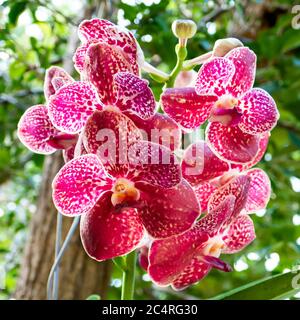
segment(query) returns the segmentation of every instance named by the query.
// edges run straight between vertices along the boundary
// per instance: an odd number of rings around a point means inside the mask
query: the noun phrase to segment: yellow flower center
[[[219,236],[215,236],[207,241],[206,245],[203,252],[204,254],[205,255],[217,257],[219,257],[221,253],[223,246],[224,248],[224,243],[221,237]]]
[[[113,187],[112,186],[112,191],[113,193],[111,197],[111,201],[114,206],[128,202],[133,202],[139,200],[140,196],[140,194],[139,190],[135,188],[134,183],[124,178],[119,178],[115,183]]]
[[[219,122],[223,124],[224,125],[228,125],[235,122],[239,120],[240,115],[239,114],[235,108],[238,104],[238,99],[237,99],[230,95],[224,95],[218,99],[215,103],[210,115],[209,120],[209,121],[214,122]]]

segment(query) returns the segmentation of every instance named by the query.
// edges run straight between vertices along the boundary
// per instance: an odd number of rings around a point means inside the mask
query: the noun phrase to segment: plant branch
[[[136,250],[133,251],[126,256],[126,269],[123,273],[123,280],[122,287],[121,300],[133,300],[135,283],[136,260],[137,255]]]

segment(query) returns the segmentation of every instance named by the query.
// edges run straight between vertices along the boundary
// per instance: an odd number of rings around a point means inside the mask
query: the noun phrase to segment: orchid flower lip
[[[125,178],[118,178],[114,183],[111,190],[113,192],[111,198],[112,205],[115,206],[126,203],[134,203],[140,199],[140,193],[138,189],[135,186],[133,182]]]
[[[208,240],[205,245],[202,252],[202,255],[207,255],[217,257],[219,257],[221,253],[223,246],[224,248],[224,243],[220,234],[217,235],[209,239]]]

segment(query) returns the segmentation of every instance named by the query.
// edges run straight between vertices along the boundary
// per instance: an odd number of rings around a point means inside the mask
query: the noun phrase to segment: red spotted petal
[[[126,113],[129,117],[141,131],[143,135],[143,139],[157,143],[166,147],[173,151],[181,147],[181,138],[182,132],[174,121],[166,115],[164,114],[157,113],[152,117],[148,119],[144,120],[134,114]]]
[[[196,93],[194,88],[167,88],[163,93],[161,98],[161,102],[164,110],[169,116],[181,126],[186,129],[193,129],[204,123],[208,118],[211,110],[214,104],[217,100],[217,96],[200,96]]]
[[[272,97],[265,91],[258,88],[254,88],[246,93],[240,100],[240,103],[238,107],[238,111],[242,113],[240,121],[238,125],[242,131],[251,134],[256,134],[269,131],[273,129],[279,117],[279,114],[277,109],[276,104]]]
[[[211,196],[217,189],[217,188],[213,183],[207,182],[206,183],[200,184],[195,187],[194,188],[195,193],[198,200],[200,204],[201,208],[201,212],[203,212],[207,211],[207,207],[209,200]]]
[[[91,41],[95,39],[100,40],[104,40],[108,38],[109,36],[108,32],[108,28],[114,26],[114,24],[108,20],[95,18],[90,20],[85,20],[81,22],[78,28],[78,35],[81,41],[83,42],[87,42]]]
[[[57,174],[53,181],[53,201],[58,211],[65,215],[72,216],[83,214],[93,208],[102,193],[111,188],[111,184],[102,165],[97,156],[89,154],[74,159],[67,163]]]
[[[144,225],[151,237],[158,238],[164,238],[181,233],[191,228],[200,213],[200,210],[198,202],[194,192],[190,185],[183,179],[180,184],[173,188],[169,189],[165,189],[148,185],[140,186],[142,206],[140,209],[141,215]]]
[[[50,137],[57,135],[59,132],[52,124],[49,118],[48,113],[46,106],[42,105],[36,105],[26,110],[26,111],[20,119],[18,125],[18,137],[23,144],[30,150],[36,153],[45,154],[50,154],[56,151],[56,148],[52,147],[48,142]]]
[[[215,155],[204,141],[201,141],[191,145],[186,149],[183,160],[182,165],[182,173],[184,178],[193,185],[199,184],[215,178],[222,175],[224,173],[229,170],[229,165],[227,162],[223,161]]]
[[[142,79],[130,73],[126,72],[118,72],[114,77],[115,92],[118,98],[115,104],[118,107],[123,111],[128,111],[136,114],[143,119],[147,119],[153,116],[156,108],[156,104],[154,96],[151,90],[148,85],[148,81]]]
[[[88,43],[97,41],[105,43],[111,45],[117,46],[123,51],[126,56],[126,58],[131,65],[135,74],[139,74],[137,62],[138,56],[138,45],[132,33],[128,30],[124,28],[117,26],[106,20],[94,18],[90,20],[86,20],[81,23],[78,30],[79,37],[83,43],[89,42]]]
[[[236,198],[232,194],[223,198],[219,204],[214,207],[208,208],[210,209],[207,215],[198,221],[195,228],[201,232],[207,233],[211,237],[215,236],[220,232],[220,228],[225,225],[229,224],[229,219],[233,213],[235,209]]]
[[[212,267],[212,266],[206,263],[202,262],[195,258],[194,258],[188,266],[181,273],[174,281],[172,284],[172,288],[177,291],[182,290],[186,288],[191,285],[196,283],[203,279],[210,271]]]
[[[230,51],[226,54],[225,58],[229,60],[234,64],[235,68],[235,72],[229,84],[226,88],[226,91],[236,97],[238,97],[245,93],[252,88],[255,79],[256,65],[256,56],[253,51],[246,47],[239,47]]]
[[[88,120],[84,129],[82,137],[84,146],[88,153],[96,154],[101,160],[104,166],[109,173],[114,176],[117,177],[126,175],[129,169],[128,158],[128,148],[134,143],[142,139],[142,135],[140,131],[128,117],[123,114],[116,108],[111,108],[100,111],[95,111],[91,117]]]
[[[62,86],[66,84],[74,82],[74,79],[63,69],[57,66],[53,66],[46,70],[46,72],[44,82],[44,93],[46,100],[52,95],[55,94],[58,89]],[[58,78],[59,82],[55,80]]]
[[[73,56],[73,61],[75,69],[80,73],[84,71],[85,63],[87,52],[88,49],[91,43],[90,42],[86,42],[88,43],[81,44],[76,50]]]
[[[263,170],[259,169],[253,169],[246,172],[247,176],[251,178],[250,183],[246,205],[246,212],[252,212],[266,208],[268,202],[270,198],[271,191],[271,187],[269,178]]]
[[[233,169],[237,169],[240,171],[245,171],[249,169],[258,163],[262,158],[267,148],[270,135],[271,134],[267,132],[267,133],[262,134],[260,137],[259,145],[259,149],[256,155],[253,159],[253,160],[247,163],[243,164],[231,164],[231,168]]]
[[[157,144],[146,141],[140,141],[130,146],[128,152],[128,160],[129,170],[127,174],[127,178],[132,181],[137,183],[141,182],[141,183],[145,182],[157,186],[164,188],[170,188],[176,186],[181,180],[181,170],[179,162],[172,152],[167,148]]]
[[[148,272],[153,281],[160,286],[166,286],[175,282],[178,278],[178,288],[181,288],[180,283],[184,283],[187,281],[181,280],[183,275],[187,275],[187,278],[192,278],[196,280],[193,283],[200,280],[199,275],[203,275],[202,268],[199,269],[200,264],[195,261],[200,247],[208,240],[207,234],[199,233],[193,228],[185,233],[164,239],[154,241],[151,246],[149,252],[149,263]],[[193,269],[195,272],[195,276],[191,276],[194,274]],[[181,286],[184,287],[191,283]],[[198,268],[193,268],[194,265]]]
[[[198,76],[196,82],[195,87],[197,94],[201,95],[214,94],[220,96],[226,93],[225,88],[228,84],[235,73],[235,67],[232,61],[223,57],[216,57],[203,64],[198,73]]]
[[[222,253],[227,253],[227,254],[239,252],[252,242],[255,238],[255,231],[253,223],[251,219],[248,215],[239,215],[236,219],[230,226],[229,230],[225,236],[223,236],[223,240],[225,243],[225,247],[222,251]]]
[[[77,133],[83,128],[88,118],[93,112],[96,109],[101,109],[102,107],[97,97],[96,92],[92,86],[86,82],[79,82],[79,81],[65,86],[58,90],[56,94],[50,97],[49,102],[49,115],[51,120],[55,127],[64,132],[69,133]]]
[[[81,218],[80,231],[82,242],[85,250],[89,256],[98,261],[110,259],[127,254],[136,249],[144,235],[144,230],[138,211],[132,208],[125,208],[117,211],[112,205],[110,199],[111,193],[109,192],[102,196],[94,207]]]
[[[115,104],[117,96],[114,87],[114,75],[119,72],[129,72],[134,73],[132,67],[128,61],[125,55],[119,47],[113,46],[103,43],[96,43],[89,46],[86,56],[84,69],[85,73],[85,77],[88,81],[94,85],[102,102],[106,105]]]
[[[214,122],[208,124],[206,131],[207,142],[212,151],[219,157],[223,160],[235,163],[241,163],[243,164],[252,161],[258,153],[259,149],[260,136],[256,135],[251,135],[244,132],[240,130],[238,126],[225,126],[218,122]]]
[[[232,195],[236,198],[234,210],[235,214],[237,214],[245,207],[247,199],[249,187],[251,178],[246,175],[238,175],[232,178],[228,183],[221,187],[216,190],[210,198],[208,205],[208,210],[209,212],[213,210],[223,202],[228,196]]]

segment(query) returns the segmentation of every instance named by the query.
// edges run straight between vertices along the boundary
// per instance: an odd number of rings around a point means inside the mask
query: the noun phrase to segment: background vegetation
[[[179,18],[192,18],[198,25],[198,34],[188,43],[189,59],[211,49],[215,40],[231,35],[239,38],[256,52],[258,57],[258,66],[256,85],[265,89],[275,98],[281,114],[278,126],[273,131],[267,152],[260,165],[271,177],[273,192],[268,208],[253,215],[257,233],[257,240],[241,253],[224,258],[234,266],[235,271],[229,274],[213,271],[199,284],[179,293],[153,287],[147,276],[139,268],[135,298],[142,299],[197,298],[204,299],[255,280],[291,270],[300,264],[300,91],[300,31],[291,27],[292,16],[291,9],[296,1],[219,1],[185,0],[181,1],[161,0],[121,0],[123,1],[107,1],[111,11],[111,20],[131,29],[140,43],[147,60],[165,71],[170,71],[175,63],[174,47],[176,40],[172,35],[170,27],[173,20]],[[20,259],[28,231],[28,224],[35,211],[36,198],[42,173],[44,156],[31,154],[16,138],[16,126],[21,115],[29,106],[43,102],[43,81],[45,70],[53,64],[60,65],[64,59],[72,26],[79,24],[78,13],[92,1],[76,0],[68,1],[0,0],[0,205],[0,290],[0,299],[8,299],[13,292],[19,272]],[[121,275],[116,268],[113,272],[108,298],[118,299],[120,295]],[[155,92],[159,93],[160,87],[150,80]]]

